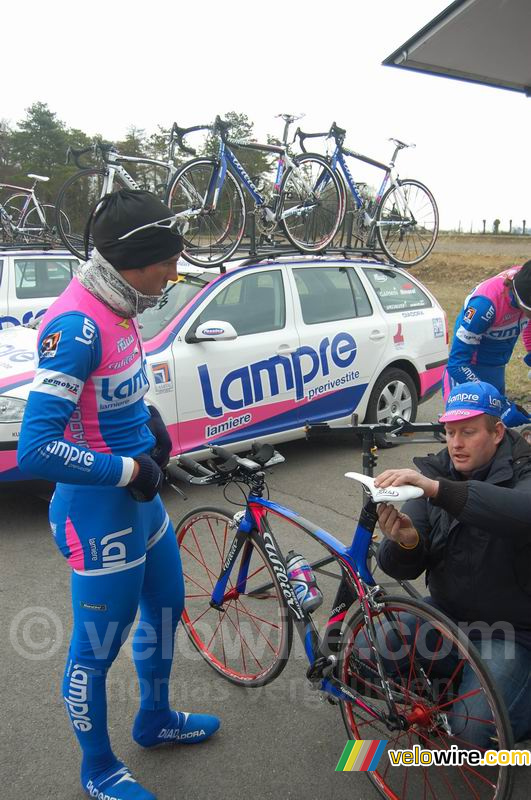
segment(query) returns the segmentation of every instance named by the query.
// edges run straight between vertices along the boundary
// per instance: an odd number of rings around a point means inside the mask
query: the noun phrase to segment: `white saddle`
[[[392,504],[398,504],[410,499],[421,497],[424,493],[420,487],[409,485],[394,487],[381,488],[375,487],[373,478],[356,472],[349,472],[344,475],[350,479],[359,481],[367,488],[371,495],[372,499],[375,503],[384,502]]]
[[[28,174],[27,176],[38,181],[46,182],[50,180],[50,178],[45,176],[42,176],[34,174]]]

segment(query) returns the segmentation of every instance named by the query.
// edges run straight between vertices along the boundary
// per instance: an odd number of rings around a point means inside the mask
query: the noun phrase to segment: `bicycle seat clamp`
[[[392,504],[398,504],[410,499],[421,497],[424,493],[420,487],[409,485],[398,486],[396,487],[379,488],[374,485],[374,479],[361,473],[349,472],[344,475],[349,479],[356,480],[363,484],[375,503],[384,502]]]

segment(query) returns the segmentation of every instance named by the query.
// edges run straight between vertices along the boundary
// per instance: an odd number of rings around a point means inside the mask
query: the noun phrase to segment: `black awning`
[[[383,61],[383,65],[393,66],[525,93],[531,97],[531,0],[456,0],[417,33]]]

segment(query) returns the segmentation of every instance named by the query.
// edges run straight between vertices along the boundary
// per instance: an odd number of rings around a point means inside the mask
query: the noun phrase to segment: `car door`
[[[288,430],[297,426],[297,404],[293,390],[294,382],[291,356],[298,348],[298,336],[293,317],[293,305],[289,286],[281,269],[268,267],[241,271],[226,277],[191,317],[172,346],[176,379],[180,447],[182,451],[199,450],[213,442],[224,444],[252,439]],[[189,342],[197,327],[213,320],[232,324],[238,338],[227,340]]]
[[[299,308],[297,323],[301,343],[300,370],[304,393],[299,409],[300,424],[311,423],[348,418],[356,410],[381,362],[387,342],[388,328],[380,310],[372,305],[354,265],[322,264],[292,266],[292,276],[295,306]]]

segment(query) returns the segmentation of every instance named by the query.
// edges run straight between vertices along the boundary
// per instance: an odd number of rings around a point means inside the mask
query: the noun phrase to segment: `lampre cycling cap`
[[[117,270],[141,268],[164,261],[180,254],[183,249],[182,236],[173,228],[156,225],[160,222],[176,215],[151,191],[122,189],[104,197],[95,210],[92,223],[92,234],[95,246],[101,255]],[[132,231],[131,235],[121,238]]]
[[[513,289],[517,304],[524,310],[531,311],[531,260],[525,263],[514,277],[513,280]]]
[[[447,397],[445,413],[439,418],[439,422],[454,422],[484,414],[500,417],[506,405],[503,397],[494,386],[486,382],[466,382],[455,386]]]

